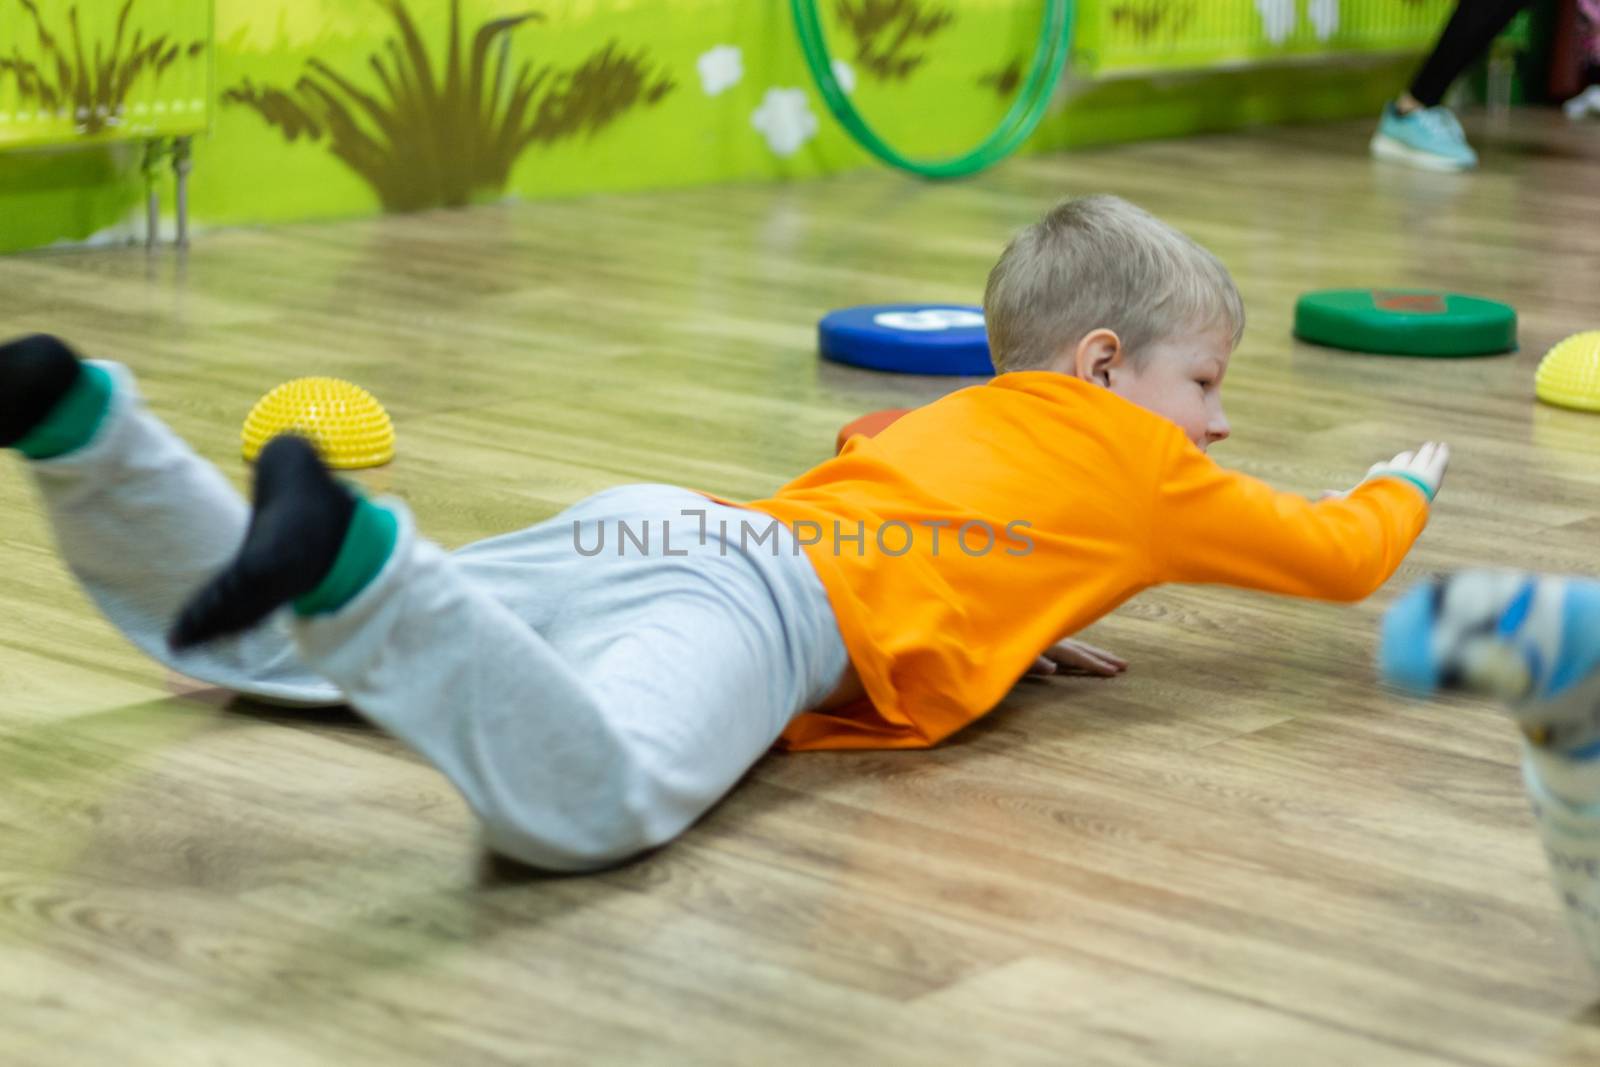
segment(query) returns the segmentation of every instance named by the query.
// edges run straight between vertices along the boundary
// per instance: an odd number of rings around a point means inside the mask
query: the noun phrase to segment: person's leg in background
[[[1370,146],[1374,156],[1432,170],[1456,171],[1474,168],[1478,160],[1453,113],[1441,103],[1455,79],[1488,48],[1521,9],[1530,5],[1533,0],[1461,0],[1406,92],[1386,106]]]
[[[1551,877],[1571,925],[1592,965],[1600,972],[1600,581],[1495,571],[1466,571],[1422,584],[1398,600],[1385,617],[1379,651],[1380,669],[1386,680],[1416,692],[1455,689],[1496,696],[1505,701],[1522,734],[1524,780],[1549,861]]]

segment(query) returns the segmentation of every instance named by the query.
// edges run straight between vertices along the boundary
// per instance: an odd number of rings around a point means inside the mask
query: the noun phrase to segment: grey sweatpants
[[[833,613],[815,572],[786,529],[758,541],[741,524],[769,535],[769,519],[671,486],[636,485],[603,492],[538,525],[447,553],[418,536],[406,508],[386,501],[401,517],[399,543],[383,572],[339,612],[300,620],[284,614],[245,635],[175,655],[164,638],[183,601],[230,559],[243,540],[249,509],[230,484],[143,407],[127,369],[104,363],[118,381],[110,413],[90,444],[63,457],[30,463],[66,562],[105,615],[138,647],[182,674],[247,695],[295,704],[347,704],[427,757],[454,785],[481,819],[491,848],[539,867],[575,872],[609,865],[676,837],[726,793],[772,744],[795,714],[819,703],[838,683],[848,662]]]

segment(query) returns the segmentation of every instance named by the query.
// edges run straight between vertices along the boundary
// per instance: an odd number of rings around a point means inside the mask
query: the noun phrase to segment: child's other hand
[[[1102,677],[1110,677],[1120,673],[1128,667],[1127,662],[1115,654],[1079,641],[1068,639],[1053,646],[1040,655],[1027,673],[1031,675],[1084,674]]]

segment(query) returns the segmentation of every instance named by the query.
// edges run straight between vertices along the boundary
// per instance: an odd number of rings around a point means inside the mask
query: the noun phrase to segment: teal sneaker
[[[1453,112],[1442,106],[1417,109],[1402,116],[1391,102],[1386,106],[1370,146],[1374,157],[1435,171],[1461,171],[1476,168],[1478,161],[1477,155],[1467,142],[1463,131]]]

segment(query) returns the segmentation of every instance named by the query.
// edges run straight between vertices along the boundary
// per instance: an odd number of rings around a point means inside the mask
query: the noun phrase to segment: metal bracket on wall
[[[188,177],[192,167],[192,136],[181,136],[167,139],[153,139],[145,142],[145,151],[141,169],[145,179],[147,204],[146,248],[153,251],[159,240],[160,224],[160,200],[156,182],[158,169],[164,161],[170,158],[175,178],[175,205],[176,223],[175,246],[181,249],[188,248]]]

